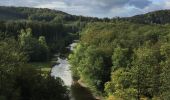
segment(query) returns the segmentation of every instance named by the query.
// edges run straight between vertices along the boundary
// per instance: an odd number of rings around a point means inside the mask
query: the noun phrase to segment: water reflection
[[[59,63],[57,64],[52,68],[51,72],[51,76],[57,77],[61,78],[68,87],[70,87],[71,91],[71,98],[69,99],[74,100],[96,100],[91,93],[90,90],[82,86],[76,81],[73,82],[73,81],[72,77],[69,63],[67,59],[62,59],[59,57],[58,56],[58,61],[55,63]],[[68,48],[72,51],[76,45],[78,43],[73,43],[68,47],[66,48]]]
[[[58,65],[56,65],[52,68],[51,72],[51,76],[58,77],[59,77],[64,81],[65,85],[70,86],[71,86],[72,82],[72,77],[69,63],[68,63],[67,59],[64,59],[58,58],[58,62],[57,60]]]

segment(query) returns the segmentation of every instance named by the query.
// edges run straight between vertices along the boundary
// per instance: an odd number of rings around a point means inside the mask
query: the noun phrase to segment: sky
[[[170,9],[170,0],[0,0],[0,6],[16,6],[25,7],[44,8],[48,8],[62,11],[66,12],[70,14],[77,15],[89,16],[96,17],[101,17],[99,18],[108,17],[110,18],[115,17],[127,17],[139,14],[147,13],[148,12],[157,10]]]

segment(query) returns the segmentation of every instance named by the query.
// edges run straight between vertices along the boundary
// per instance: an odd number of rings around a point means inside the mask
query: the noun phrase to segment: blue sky
[[[43,8],[47,8],[59,10],[72,14],[76,15],[80,15],[98,17],[117,17],[115,16],[124,17],[131,16],[139,14],[141,14],[152,11],[166,9],[170,9],[170,0],[0,0],[0,6],[23,6],[28,7]]]

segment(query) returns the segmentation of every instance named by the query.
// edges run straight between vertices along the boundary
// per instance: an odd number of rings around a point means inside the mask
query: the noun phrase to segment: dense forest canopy
[[[170,79],[169,70],[170,72],[169,61],[170,56],[169,52],[170,48],[170,25],[152,25],[136,24],[128,22],[122,22],[110,23],[94,23],[87,25],[87,26],[82,33],[81,37],[80,42],[77,46],[74,51],[70,56],[70,63],[72,66],[71,68],[75,77],[78,77],[86,83],[96,91],[100,91],[105,94],[110,98],[109,100],[119,99],[128,100],[134,100],[142,98],[154,99],[159,100],[168,100],[170,91],[170,87],[169,86],[170,82],[169,77]]]
[[[41,9],[21,7],[0,7],[0,27],[1,37],[5,38],[8,37],[15,37],[17,40],[21,30],[26,30],[30,27],[33,37],[38,39],[40,36],[44,36],[46,39],[47,44],[49,48],[51,54],[58,52],[66,52],[64,48],[70,44],[74,39],[78,38],[78,32],[86,25],[84,24],[88,21],[100,20],[97,18],[91,18],[79,16],[75,16],[59,11],[52,10],[48,9]]]
[[[148,23],[155,24],[153,23],[158,24],[165,24],[170,23],[170,18],[169,20],[170,14],[170,10],[161,10],[159,11],[151,12],[146,14],[133,16],[134,17],[126,18],[129,20],[133,22],[140,23],[141,23],[150,24]]]
[[[0,100],[57,100],[55,99],[62,100],[69,100],[69,94],[68,87],[66,87],[61,79],[52,77],[49,72],[47,74],[41,70],[29,63],[36,62],[41,62],[39,63],[48,62],[51,58],[54,53],[59,53],[63,54],[67,53],[66,47],[74,40],[79,38],[78,32],[84,27],[86,23],[99,20],[98,18],[92,18],[80,16],[75,16],[59,11],[52,10],[48,9],[43,9],[20,7],[0,7],[0,67]],[[51,67],[53,66],[47,65]]]

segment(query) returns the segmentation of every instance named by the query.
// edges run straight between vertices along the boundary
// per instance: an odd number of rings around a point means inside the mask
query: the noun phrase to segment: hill
[[[125,18],[126,20],[137,23],[150,24],[154,24],[152,23],[157,24],[165,24],[170,23],[170,10],[160,10],[158,11],[150,12],[145,14],[133,16],[134,17]]]
[[[17,20],[22,19],[29,20],[27,19],[38,20],[44,20],[48,21],[54,19],[57,15],[58,17],[61,16],[63,17],[68,16],[72,16],[68,14],[63,12],[54,10],[39,8],[35,8],[19,7],[8,7],[0,6],[0,18],[4,20],[9,20],[9,19],[13,20],[13,19]]]
[[[144,14],[142,14],[130,17],[119,18],[115,18],[111,19],[105,18],[101,19],[92,17],[78,16],[69,14],[61,11],[48,9],[49,8],[37,8],[19,7],[10,7],[0,6],[0,20],[27,20],[42,21],[51,22],[55,22],[60,23],[58,22],[67,23],[77,21],[83,21],[90,22],[99,21],[103,21],[108,22],[118,20],[125,21],[129,21],[134,23],[149,24],[165,24],[170,23],[170,10],[162,10],[151,12]]]
[[[63,20],[64,21],[75,21],[80,20],[84,21],[99,20],[99,18],[88,17],[78,16],[72,15],[61,11],[48,9],[49,8],[36,8],[20,7],[10,7],[0,6],[0,19],[3,20],[29,20],[46,21],[55,21],[55,22]]]

